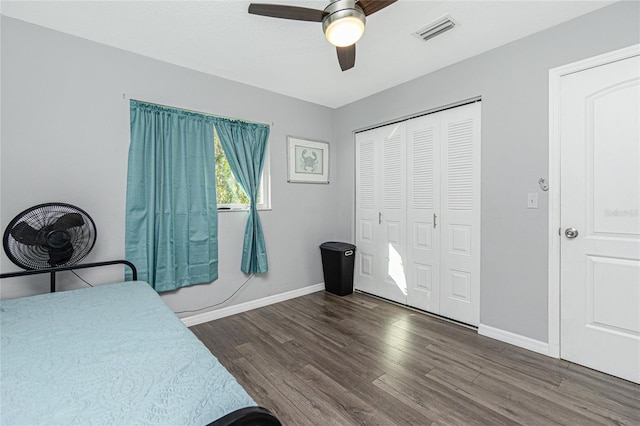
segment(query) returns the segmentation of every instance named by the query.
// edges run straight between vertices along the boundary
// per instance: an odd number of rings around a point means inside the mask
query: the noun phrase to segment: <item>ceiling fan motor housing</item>
[[[329,43],[335,46],[341,70],[345,71],[355,67],[356,42],[363,36],[367,16],[377,12],[396,2],[398,0],[331,0],[330,4],[323,10],[296,6],[266,3],[250,3],[247,13],[271,17],[303,21],[322,22],[324,34]]]
[[[322,22],[323,30],[328,40],[336,46],[343,47],[351,45],[358,41],[363,32],[366,21],[366,17],[362,8],[356,4],[356,0],[335,0],[323,10],[327,14]],[[354,26],[359,28],[359,34],[353,36],[345,41],[337,41],[332,33],[336,29],[338,22],[349,22]]]

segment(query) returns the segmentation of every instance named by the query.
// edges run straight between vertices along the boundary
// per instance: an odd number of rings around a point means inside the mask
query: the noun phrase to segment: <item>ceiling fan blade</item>
[[[338,59],[342,71],[345,71],[354,67],[355,63],[356,49],[356,45],[354,44],[349,46],[343,47],[337,47],[337,51]]]
[[[252,14],[278,18],[316,22],[322,22],[323,18],[328,14],[322,10],[294,6],[271,4],[255,4],[253,3],[249,5],[248,12]]]
[[[396,2],[398,0],[358,0],[357,3],[363,10],[366,17]]]
[[[25,222],[20,222],[11,229],[10,234],[15,240],[23,244],[28,245],[36,245],[40,244],[38,237],[39,232],[33,228]]]

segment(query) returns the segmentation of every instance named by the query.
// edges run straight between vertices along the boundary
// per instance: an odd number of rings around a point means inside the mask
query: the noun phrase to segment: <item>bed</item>
[[[175,315],[147,283],[139,281],[125,282],[9,300],[0,301],[0,424],[90,425],[94,424],[189,425],[280,425],[280,421],[267,410],[258,406],[233,377]],[[21,273],[1,274],[3,279]]]

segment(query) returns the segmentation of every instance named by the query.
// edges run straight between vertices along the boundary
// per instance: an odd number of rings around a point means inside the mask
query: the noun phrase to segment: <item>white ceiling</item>
[[[506,1],[402,0],[368,17],[364,37],[357,43],[356,66],[344,73],[339,68],[334,47],[325,40],[320,23],[285,20],[247,14],[249,1],[234,0],[186,1],[88,1],[2,1],[2,14],[174,64],[330,107],[336,108],[428,73],[608,5],[615,1]],[[425,43],[410,33],[436,19],[448,13],[458,24],[454,29]],[[296,1],[256,0],[256,3],[278,3],[323,9],[329,1]]]

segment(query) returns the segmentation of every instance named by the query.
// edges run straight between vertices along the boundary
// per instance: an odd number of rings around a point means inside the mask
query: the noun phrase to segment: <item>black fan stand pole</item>
[[[137,281],[137,271],[133,263],[125,260],[112,260],[114,261],[109,261],[90,263],[59,267],[36,270],[30,270],[0,274],[0,279],[7,278],[40,274],[46,273],[50,273],[50,292],[56,292],[56,273],[59,272],[77,269],[84,269],[94,267],[122,264],[130,267],[132,274],[132,280]]]

